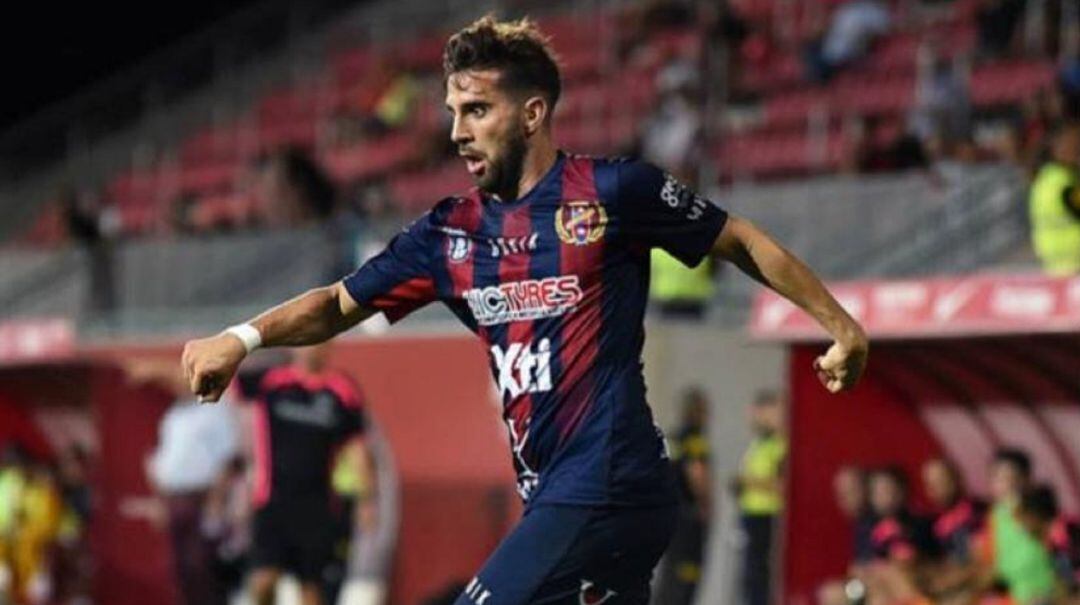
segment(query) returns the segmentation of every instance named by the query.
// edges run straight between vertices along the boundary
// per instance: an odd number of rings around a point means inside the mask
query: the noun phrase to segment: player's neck
[[[506,191],[497,193],[495,197],[500,201],[513,201],[523,197],[533,190],[550,170],[556,161],[557,157],[557,149],[550,136],[542,136],[535,139],[526,151],[522,163],[521,177],[518,181],[516,191]]]

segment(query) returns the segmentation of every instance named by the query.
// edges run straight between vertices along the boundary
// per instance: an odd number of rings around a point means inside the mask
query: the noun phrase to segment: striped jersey
[[[394,238],[383,251],[343,280],[349,294],[362,306],[380,310],[392,323],[432,301],[441,301],[485,343],[509,434],[519,493],[528,505],[645,506],[668,504],[675,499],[674,483],[661,434],[646,403],[642,356],[651,248],[660,247],[691,267],[707,256],[728,215],[652,165],[641,162],[559,154],[553,166],[532,190],[514,201],[498,201],[477,190],[445,199]]]

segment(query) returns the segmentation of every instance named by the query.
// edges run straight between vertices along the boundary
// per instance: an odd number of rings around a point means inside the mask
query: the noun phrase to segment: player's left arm
[[[814,363],[819,378],[829,391],[834,393],[851,388],[859,379],[866,365],[869,343],[863,328],[840,305],[806,264],[749,221],[731,215],[712,246],[711,255],[730,261],[752,278],[773,290],[810,314],[835,340],[824,356],[817,358]]]

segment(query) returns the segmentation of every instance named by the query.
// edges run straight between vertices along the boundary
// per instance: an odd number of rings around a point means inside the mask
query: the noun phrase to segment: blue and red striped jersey
[[[728,215],[654,166],[641,162],[559,154],[553,167],[531,191],[515,201],[493,200],[477,190],[443,200],[393,239],[384,250],[343,281],[349,293],[360,305],[381,310],[392,323],[431,301],[440,300],[487,345],[491,368],[501,397],[521,496],[531,506],[539,503],[599,506],[640,506],[673,502],[675,486],[660,432],[647,405],[641,359],[651,248],[661,247],[690,266],[698,264],[710,250]]]

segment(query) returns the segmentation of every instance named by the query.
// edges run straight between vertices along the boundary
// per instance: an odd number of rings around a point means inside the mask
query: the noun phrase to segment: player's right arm
[[[352,327],[374,314],[376,310],[359,305],[349,293],[343,281],[329,286],[313,289],[295,298],[269,309],[248,322],[260,334],[261,346],[305,346],[323,342]],[[182,353],[182,367],[191,390],[203,401],[217,401],[247,354],[247,350],[240,338],[229,332],[222,332],[217,335],[187,342]]]

